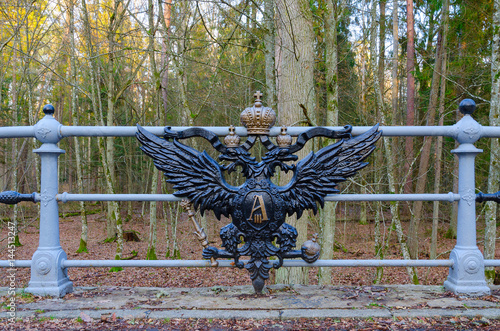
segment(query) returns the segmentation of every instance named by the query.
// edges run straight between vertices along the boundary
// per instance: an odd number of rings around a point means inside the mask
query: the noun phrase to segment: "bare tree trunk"
[[[393,32],[392,36],[393,41],[393,45],[392,52],[393,50],[392,67],[392,113],[393,123],[397,123],[396,119],[398,118],[398,90],[399,92],[398,83],[398,71],[399,61],[398,57],[399,47],[399,31],[398,10],[398,0],[393,0],[393,11],[392,15],[393,23]]]
[[[392,195],[396,193],[395,178],[395,165],[390,138],[386,137],[383,137],[384,149],[387,166],[387,174],[389,185],[389,191]],[[399,208],[399,204],[397,201],[390,204],[390,207],[392,219],[392,225],[395,227],[399,243],[400,243],[402,254],[404,259],[408,259],[410,258],[407,246],[404,240],[404,233],[400,221]],[[386,113],[387,113],[382,92],[380,89],[381,84],[380,84],[378,75],[374,75],[374,88],[376,99],[376,103],[378,111],[382,124],[386,124]],[[377,29],[376,10],[376,3],[374,0],[371,10],[371,22],[372,22],[370,42],[370,57],[374,62],[377,57],[376,50],[376,33]],[[408,267],[407,270],[412,282],[416,284],[418,283],[418,278],[415,269]],[[382,258],[382,245],[379,245],[377,253],[379,258]],[[382,276],[379,275],[375,278],[377,279]]]
[[[19,117],[19,89],[17,77],[18,75],[19,62],[17,49],[19,46],[19,37],[16,30],[16,35],[14,39],[13,62],[12,60],[13,67],[12,90],[11,89],[12,97],[12,103],[14,110],[13,118],[14,116],[13,126],[19,125],[18,121]],[[12,184],[12,188],[14,191],[18,191],[18,160],[17,156],[18,150],[18,139],[12,139]],[[12,219],[14,224],[15,232],[15,237],[14,246],[22,246],[19,240],[18,231],[18,206],[16,203],[13,208],[13,214]]]
[[[439,217],[440,205],[439,201],[433,201],[433,218],[431,239],[430,256],[431,259],[435,259],[437,256],[437,248]],[[436,144],[436,151],[435,170],[434,193],[437,194],[440,192],[440,188],[442,167],[442,152],[443,138],[442,136],[438,136]],[[444,107],[445,97],[446,83],[446,79],[443,78],[441,81],[441,88],[440,95],[441,97],[439,107],[439,121],[438,126],[444,126]],[[443,54],[444,57],[442,65],[442,75],[445,76],[446,74],[446,53]]]
[[[338,126],[338,100],[339,96],[338,75],[338,58],[337,27],[344,8],[344,3],[341,1],[328,1],[327,6],[325,22],[325,37],[326,51],[325,58],[327,95],[326,126]],[[324,209],[320,211],[321,240],[322,246],[320,259],[333,259],[333,252],[335,237],[336,212],[337,202],[325,203]],[[319,283],[327,285],[331,283],[331,278],[332,268],[320,268],[319,273]]]
[[[500,126],[500,44],[500,0],[494,0],[493,27],[494,31],[492,49],[491,72],[492,81],[491,98],[491,103],[489,116],[490,126]],[[487,202],[485,209],[485,223],[486,221],[485,236],[484,255],[485,259],[495,259],[496,223],[497,206],[495,202]],[[491,151],[488,181],[488,192],[497,192],[499,188],[500,170],[499,166],[500,154],[500,147],[498,137],[491,139]],[[487,282],[492,284],[495,277],[495,268],[486,268],[485,273]]]
[[[380,0],[379,5],[379,44],[378,65],[378,91],[375,89],[377,96],[377,101],[383,103],[377,107],[379,111],[385,111],[385,98],[384,94],[385,88],[385,39],[386,35],[385,20],[385,10],[386,0]],[[377,206],[377,210],[375,218],[375,227],[374,231],[375,239],[375,250],[376,258],[383,259],[383,240],[381,237],[380,224],[383,220],[382,204],[378,201]],[[374,1],[371,13],[372,25],[371,33],[372,37],[371,45],[375,46],[376,18],[376,1]],[[378,187],[378,191],[381,191],[380,179],[382,176],[382,171],[380,171],[382,163],[382,155],[380,154],[379,164],[377,167]],[[374,282],[377,284],[381,282],[383,275],[383,267],[377,267]],[[375,50],[371,49],[371,55],[374,56]],[[372,63],[376,63],[374,59]],[[375,85],[377,82],[375,79]]]
[[[385,21],[386,17],[385,15],[386,7],[386,0],[379,0],[379,12],[380,10],[379,17],[379,55],[378,72],[380,88],[381,93],[384,98],[385,92],[385,49],[386,27]]]
[[[266,99],[268,107],[276,109],[276,84],[275,49],[275,35],[274,0],[264,0],[264,19],[267,30],[264,36],[265,52],[265,66],[266,88]]]
[[[154,15],[153,0],[148,0],[148,10],[147,10],[149,26],[148,41],[148,52],[151,71],[151,77],[155,77],[152,83],[153,88],[152,95],[152,99],[153,109],[157,109],[160,117],[161,117],[161,112],[158,106],[159,101],[156,93],[157,79],[158,75],[154,51],[154,39],[156,34],[156,30],[154,22]],[[150,225],[149,230],[149,236],[147,254],[147,259],[152,260],[156,260],[157,258],[156,252],[157,232],[157,201],[150,201],[149,218]],[[161,190],[161,180],[159,180],[159,170],[152,164],[153,169],[151,189],[152,194],[156,193]],[[164,96],[164,106],[166,106],[166,86],[161,86],[162,93]],[[163,75],[161,83],[162,83],[168,73],[164,72],[161,74]],[[169,5],[165,6],[170,9]]]
[[[406,0],[407,8],[407,66],[406,70],[407,78],[407,107],[406,126],[414,126],[415,106],[415,83],[413,73],[415,69],[414,60],[415,55],[414,34],[414,23],[413,0]],[[408,174],[412,170],[410,166],[414,157],[413,146],[413,137],[406,137],[405,154],[406,161],[404,165],[404,175]],[[404,186],[404,193],[412,193],[412,176],[407,176],[407,180]]]
[[[75,34],[75,24],[74,11],[75,5],[74,0],[68,0],[67,7],[69,22],[69,28],[68,30],[70,45],[68,52],[70,55],[70,80],[73,85],[71,88],[71,113],[73,125],[78,126],[77,103],[77,95],[76,91],[77,77]],[[80,201],[79,204],[82,229],[81,234],[79,247],[76,253],[88,252],[87,246],[88,236],[88,226],[86,210],[84,201]],[[81,159],[80,143],[78,137],[74,137],[74,143],[76,162],[76,166],[77,188],[79,193],[84,193],[82,164]]]
[[[91,90],[91,101],[93,109],[95,115],[98,116],[97,121],[99,125],[104,126],[104,119],[102,109],[102,105],[98,87],[98,78],[100,74],[100,69],[97,63],[96,51],[95,51],[93,43],[89,16],[88,13],[86,1],[82,0],[82,4],[83,20],[87,46],[89,54]],[[115,259],[120,259],[121,257],[123,246],[123,235],[121,226],[118,226],[118,219],[121,223],[118,206],[118,202],[111,202],[112,207],[111,212],[107,218],[112,220],[116,220],[117,222],[110,221],[107,224],[107,231],[108,241],[117,240],[117,249]],[[113,185],[113,181],[110,174],[110,164],[109,166],[104,140],[99,137],[97,145],[98,145],[99,153],[102,163],[106,186],[107,194],[115,194]],[[119,268],[112,268],[113,271],[121,269]],[[116,227],[112,226],[116,224]]]
[[[167,43],[169,43],[169,37],[171,21],[171,12],[172,0],[166,0],[165,5],[163,9],[163,28],[162,51],[161,62],[162,60],[161,79],[161,88],[163,105],[164,117],[165,119],[168,111],[168,81],[169,57]],[[162,1],[158,1],[159,5],[160,11],[162,7]],[[160,124],[163,125],[163,123]]]
[[[314,65],[313,33],[311,15],[307,0],[280,0],[276,1],[277,29],[276,49],[277,75],[278,107],[278,124],[290,126],[305,122],[303,111],[307,113],[310,119],[315,122],[315,100],[313,71]],[[308,280],[307,271],[303,268],[279,268],[276,273],[276,282],[285,283],[306,284]],[[287,223],[295,227],[298,232],[297,245],[305,241],[307,236],[307,223],[305,219],[299,222],[293,216],[287,219]],[[282,174],[279,184],[284,184],[290,180],[289,176]],[[298,155],[300,160],[308,152],[304,149]]]
[[[445,26],[447,11],[443,11],[442,16],[442,25],[439,31],[437,44],[436,48],[435,65],[433,72],[429,104],[428,109],[426,125],[431,126],[435,125],[435,117],[440,88],[440,82],[442,67],[444,50],[446,46]],[[413,205],[413,211],[411,218],[408,239],[411,257],[417,260],[418,256],[418,245],[419,241],[418,237],[419,225],[423,215],[423,201],[415,201]],[[431,155],[431,149],[432,137],[425,137],[419,163],[418,174],[415,193],[424,193],[427,178],[429,162]]]
[[[446,81],[445,77],[447,72],[446,66],[447,60],[446,48],[445,46],[449,24],[449,0],[445,0],[443,4],[443,44],[442,51],[440,55],[442,58],[440,75],[441,75],[439,110],[439,126],[443,126],[444,122],[444,106],[446,95],[445,96],[446,88]],[[437,237],[439,221],[439,215],[440,205],[438,201],[434,201],[433,206],[433,219],[431,239],[430,258],[435,259],[437,255]],[[435,179],[434,186],[434,193],[440,193],[441,173],[442,153],[443,137],[439,136],[436,143]]]
[[[115,56],[115,34],[119,27],[124,13],[122,0],[114,0],[114,10],[110,20],[108,35],[108,64],[107,71],[108,79],[107,104],[108,108],[107,117],[107,126],[114,126],[115,98],[115,78],[114,74]],[[113,228],[116,224],[116,241],[117,245],[115,259],[121,259],[123,251],[123,221],[121,216],[119,203],[115,201],[108,204],[108,219],[110,219],[110,227]],[[114,137],[108,137],[106,140],[106,156],[105,154],[106,163],[105,176],[109,193],[116,193],[115,157]],[[117,271],[122,270],[122,268],[112,268],[111,271]]]

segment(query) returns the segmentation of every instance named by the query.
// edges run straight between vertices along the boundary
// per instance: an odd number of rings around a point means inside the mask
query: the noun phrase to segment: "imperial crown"
[[[270,128],[275,124],[276,118],[276,113],[271,108],[267,107],[263,107],[260,98],[263,94],[258,90],[254,95],[255,99],[256,98],[254,106],[247,108],[241,113],[240,118],[242,125],[247,128],[247,133],[250,135],[265,135],[269,134]]]
[[[238,147],[240,143],[240,138],[235,132],[235,128],[232,124],[229,129],[229,135],[227,135],[224,139],[224,143],[226,146],[227,147]]]

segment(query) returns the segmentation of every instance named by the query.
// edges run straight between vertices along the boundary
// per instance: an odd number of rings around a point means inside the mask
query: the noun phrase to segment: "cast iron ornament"
[[[340,193],[336,186],[369,164],[362,161],[372,153],[381,134],[376,125],[362,135],[353,138],[351,134],[352,126],[347,126],[338,131],[317,127],[300,134],[292,145],[284,127],[277,146],[268,138],[269,128],[274,125],[275,115],[273,110],[261,105],[259,91],[255,105],[242,113],[242,121],[249,134],[247,140],[241,145],[232,127],[224,145],[213,132],[200,128],[191,128],[177,132],[165,128],[164,139],[159,138],[138,125],[137,138],[142,145],[141,150],[153,159],[156,167],[163,172],[176,191],[175,196],[189,199],[195,208],[203,214],[205,210],[212,210],[218,219],[223,215],[231,218],[232,222],[221,229],[220,235],[224,249],[208,246],[203,249],[203,259],[232,258],[238,268],[246,268],[249,272],[256,292],[260,294],[271,269],[281,267],[285,258],[301,258],[310,264],[319,258],[319,245],[314,241],[307,241],[300,250],[292,249],[296,246],[297,230],[285,222],[286,217],[296,213],[299,219],[305,209],[310,209],[317,213],[318,203],[323,207],[326,194]],[[315,137],[325,137],[341,140],[307,156],[296,164],[290,165],[286,162],[296,161],[298,157],[292,154],[302,149],[305,143]],[[203,137],[220,153],[219,159],[227,164],[219,164],[204,151],[200,152],[179,142],[179,140],[193,137]],[[234,172],[239,166],[246,181],[240,187],[232,186],[225,181],[224,172]],[[276,167],[285,172],[292,171],[294,176],[286,186],[279,186],[271,182]],[[249,152],[258,138],[268,151],[259,163]],[[239,260],[241,256],[251,256],[246,264]],[[272,256],[278,257],[272,264],[268,259]]]

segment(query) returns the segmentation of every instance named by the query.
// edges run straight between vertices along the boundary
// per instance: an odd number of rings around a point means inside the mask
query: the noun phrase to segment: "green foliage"
[[[445,234],[444,237],[448,239],[456,239],[456,234],[454,230],[450,227]]]
[[[107,238],[102,242],[104,243],[112,243],[116,241],[117,240],[116,235],[115,237]]]
[[[13,244],[17,247],[23,246],[20,242],[19,237],[18,233],[17,235],[16,233],[14,242]]]
[[[489,282],[493,283],[493,282],[495,279],[496,275],[496,271],[493,269],[494,270],[490,270],[486,269],[485,272],[485,278],[487,282]]]
[[[419,281],[418,276],[416,272],[415,271],[413,276],[412,283],[414,285],[419,285]]]
[[[121,267],[113,267],[111,268],[110,268],[109,272],[118,272],[123,270],[123,268]],[[115,258],[115,260],[121,260],[120,256],[116,255]]]
[[[155,249],[154,247],[150,247],[148,250],[146,258],[148,260],[157,260],[157,255],[156,257]]]
[[[86,241],[85,241],[82,239],[80,239],[80,244],[78,250],[77,249],[76,253],[84,253],[82,252],[88,253],[87,245]]]

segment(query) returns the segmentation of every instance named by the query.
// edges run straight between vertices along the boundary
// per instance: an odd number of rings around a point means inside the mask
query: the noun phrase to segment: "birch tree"
[[[74,0],[67,0],[66,4],[66,8],[68,16],[68,32],[69,46],[67,51],[69,55],[70,67],[70,81],[72,82],[71,91],[70,111],[71,113],[73,125],[79,125],[77,110],[77,75],[76,54],[75,31],[75,17],[74,12],[75,8],[75,4]],[[76,253],[87,252],[88,230],[87,214],[84,201],[80,201],[79,204],[82,229],[80,239],[79,247]],[[80,142],[78,137],[74,137],[73,140],[74,144],[76,164],[77,189],[80,193],[84,193],[82,163],[81,159]]]

